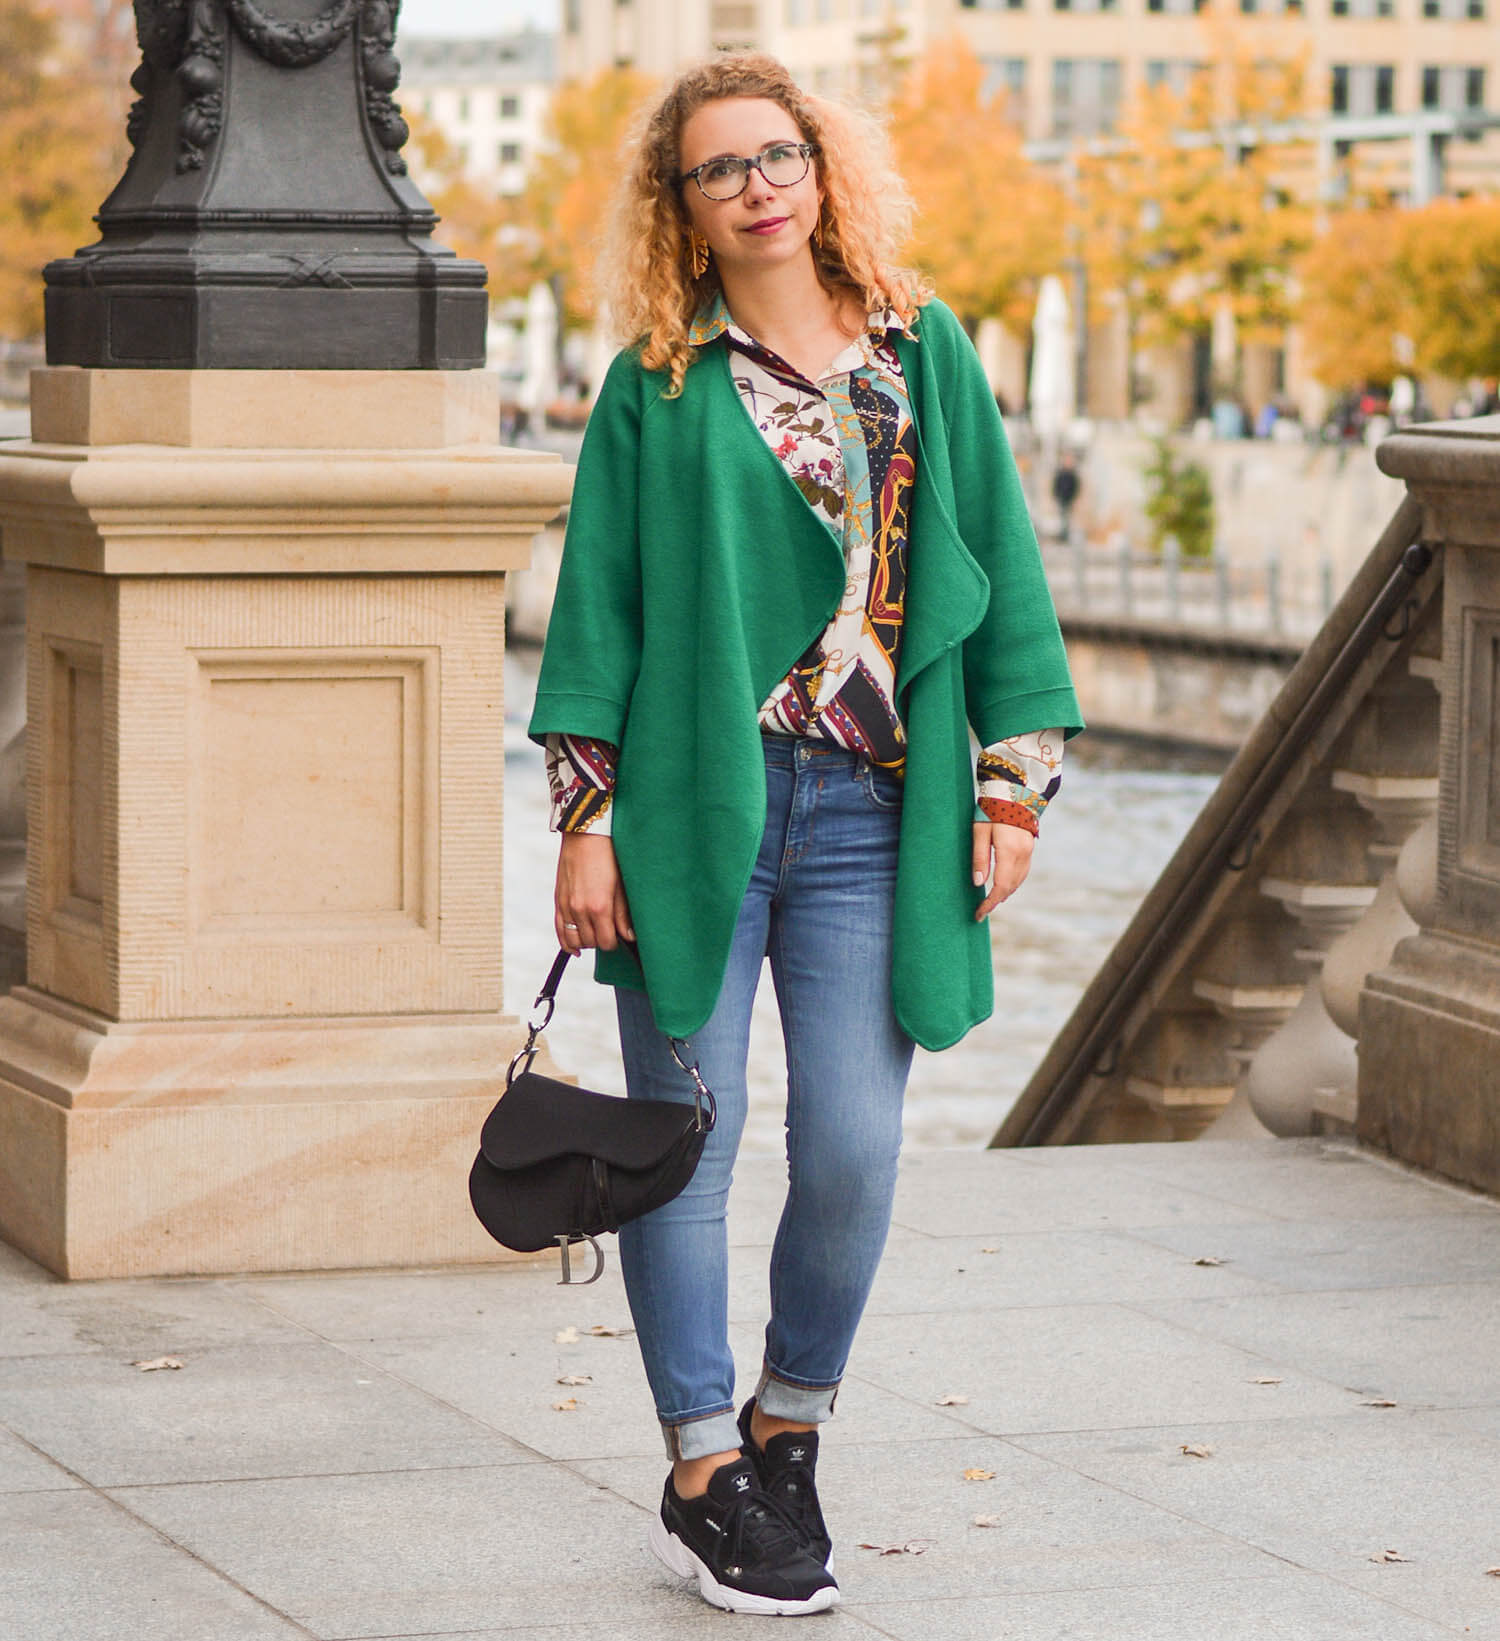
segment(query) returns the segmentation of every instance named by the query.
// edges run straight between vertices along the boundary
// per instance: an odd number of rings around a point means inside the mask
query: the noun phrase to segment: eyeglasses
[[[706,199],[724,201],[737,197],[747,186],[751,169],[759,170],[767,183],[776,187],[788,187],[800,182],[808,173],[811,158],[816,152],[816,146],[809,143],[776,143],[768,146],[757,155],[745,157],[723,156],[708,161],[681,175],[677,181],[682,185],[692,178]]]

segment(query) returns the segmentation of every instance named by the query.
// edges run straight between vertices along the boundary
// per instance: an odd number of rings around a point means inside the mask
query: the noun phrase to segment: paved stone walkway
[[[1500,1460],[1500,1213],[1494,1205],[1399,1171],[1343,1144],[1310,1141],[914,1155],[906,1162],[893,1238],[825,1451],[822,1478],[846,1604],[803,1623],[814,1636],[962,1641],[1500,1641]],[[787,1633],[788,1622],[716,1614],[647,1556],[643,1533],[665,1470],[631,1338],[592,1333],[630,1324],[616,1271],[594,1288],[562,1290],[539,1268],[65,1285],[0,1249],[0,1636],[6,1641],[234,1641],[461,1636],[470,1641],[653,1641]],[[733,1313],[743,1375],[753,1373],[778,1168],[757,1161],[736,1185]],[[184,1365],[145,1373],[130,1364],[165,1355]]]

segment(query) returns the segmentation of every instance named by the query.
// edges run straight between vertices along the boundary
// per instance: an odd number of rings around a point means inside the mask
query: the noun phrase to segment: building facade
[[[1477,123],[1500,104],[1500,0],[1233,0],[1232,11],[1215,11],[1201,0],[564,0],[561,64],[566,77],[582,77],[614,65],[662,76],[715,50],[756,45],[783,59],[804,85],[817,92],[878,102],[906,66],[934,44],[957,35],[967,42],[985,66],[987,89],[1033,144],[1048,145],[1111,135],[1135,93],[1163,83],[1179,91],[1235,38],[1262,59],[1303,63],[1310,115],[1326,113],[1352,122],[1328,141],[1358,149],[1361,182],[1404,194],[1421,167],[1412,158],[1411,127],[1426,120],[1437,131],[1444,189],[1460,193],[1500,178],[1500,144]]]
[[[402,36],[399,48],[402,70],[401,100],[406,107],[433,123],[454,148],[470,178],[507,195],[521,191],[529,164],[544,140],[546,114],[556,79],[555,36],[528,28],[519,32],[483,37],[447,39]]]

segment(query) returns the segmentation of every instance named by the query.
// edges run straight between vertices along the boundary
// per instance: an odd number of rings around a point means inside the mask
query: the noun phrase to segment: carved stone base
[[[1362,1140],[1408,1162],[1492,1193],[1500,1194],[1500,955],[1474,944],[1427,933],[1401,943],[1390,968],[1368,978],[1360,1003],[1358,1134]]]
[[[65,1276],[92,1276],[435,1263],[497,1258],[499,1251],[471,1221],[465,1175],[521,1028],[501,1017],[504,578],[568,494],[569,474],[558,460],[498,449],[491,388],[456,375],[256,373],[237,384],[218,373],[39,372],[40,442],[0,446],[0,510],[6,555],[27,565],[27,988],[0,1003],[0,1234]],[[378,423],[380,406],[395,406],[404,449]]]
[[[494,1017],[204,1021],[125,1025],[22,987],[0,1002],[0,1237],[63,1277],[86,1278],[478,1262],[511,1257],[482,1231],[469,1208],[466,1181],[482,1124],[524,1031]]]

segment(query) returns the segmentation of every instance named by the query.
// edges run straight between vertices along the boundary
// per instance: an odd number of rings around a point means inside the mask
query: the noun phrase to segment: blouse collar
[[[735,323],[729,310],[722,290],[717,290],[700,309],[689,327],[688,343],[700,348],[724,334],[743,347],[759,349],[763,346]],[[851,345],[864,350],[877,340],[885,340],[891,331],[902,333],[905,327],[897,314],[889,308],[869,314],[866,330]]]

